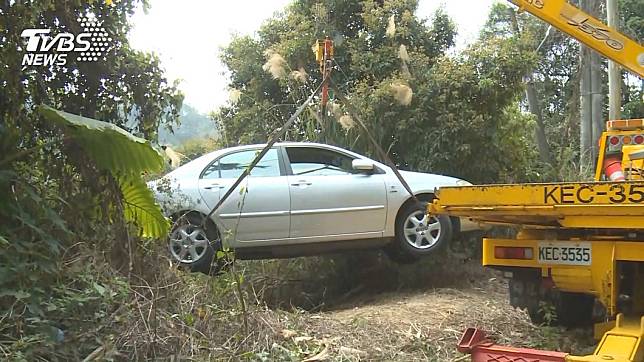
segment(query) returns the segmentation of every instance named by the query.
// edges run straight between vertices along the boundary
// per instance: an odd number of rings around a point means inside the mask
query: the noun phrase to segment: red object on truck
[[[458,348],[459,352],[471,354],[471,362],[566,362],[567,353],[548,351],[542,351],[533,349],[502,346],[494,344],[491,340],[487,338],[484,331],[474,328],[468,328],[462,336],[458,344]]]
[[[617,156],[610,155],[605,157],[604,166],[604,172],[609,179],[614,182],[625,181],[625,176],[622,170],[621,159]]]

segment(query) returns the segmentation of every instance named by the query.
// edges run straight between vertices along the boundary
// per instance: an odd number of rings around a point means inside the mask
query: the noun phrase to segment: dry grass
[[[426,360],[449,361],[461,356],[454,348],[465,327],[477,327],[494,332],[490,334],[500,343],[507,344],[529,346],[539,345],[544,332],[530,323],[524,312],[512,308],[505,302],[506,294],[495,290],[501,283],[495,280],[490,283],[490,288],[468,288],[463,290],[447,288],[436,289],[419,293],[389,294],[354,304],[346,304],[344,309],[318,314],[309,315],[303,326],[305,335],[315,336],[316,340],[326,341],[332,356],[340,356],[342,346],[365,352],[360,358],[370,360]]]
[[[243,261],[237,263],[237,274],[226,273],[215,278],[197,274],[188,274],[170,267],[165,258],[158,256],[146,261],[145,265],[157,265],[155,269],[138,271],[145,276],[133,277],[130,285],[132,301],[116,309],[111,317],[110,333],[97,333],[103,342],[97,357],[118,357],[130,359],[209,360],[235,361],[240,360],[325,360],[336,361],[359,360],[449,361],[462,357],[455,349],[456,342],[464,328],[473,326],[485,329],[500,343],[522,346],[559,348],[570,351],[586,346],[588,334],[564,338],[561,330],[533,326],[524,312],[513,309],[507,302],[506,283],[494,273],[481,268],[478,263],[465,256],[451,253],[413,265],[399,267],[374,251],[331,256],[270,261]],[[244,297],[247,304],[246,314],[241,309],[233,284],[243,275]],[[249,329],[243,328],[245,318]]]

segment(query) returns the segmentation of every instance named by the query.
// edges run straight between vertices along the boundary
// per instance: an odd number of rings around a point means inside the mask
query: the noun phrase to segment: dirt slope
[[[455,346],[463,330],[469,326],[483,328],[501,344],[556,349],[588,353],[588,332],[566,332],[559,329],[538,327],[531,324],[526,314],[509,306],[507,301],[505,281],[492,277],[474,286],[461,289],[441,288],[417,292],[358,296],[331,311],[316,313],[303,313],[296,318],[286,315],[281,315],[281,328],[274,328],[282,337],[284,343],[275,343],[272,348],[283,348],[290,351],[296,350],[299,358],[312,360],[356,360],[443,361],[468,360],[465,356],[457,352]]]

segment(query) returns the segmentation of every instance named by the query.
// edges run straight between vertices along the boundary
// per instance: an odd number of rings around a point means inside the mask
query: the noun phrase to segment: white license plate
[[[579,265],[591,265],[592,259],[592,248],[591,243],[587,242],[540,242],[538,245],[538,259],[539,263],[546,264]]]

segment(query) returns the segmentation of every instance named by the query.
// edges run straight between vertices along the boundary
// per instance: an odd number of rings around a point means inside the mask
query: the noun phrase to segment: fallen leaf
[[[361,350],[348,347],[341,346],[339,349],[340,354],[348,355],[353,356],[366,356],[367,354],[367,352]]]
[[[298,333],[292,330],[287,329],[283,329],[281,332],[281,336],[285,339],[286,339],[294,337],[294,336]]]
[[[328,349],[325,345],[325,348],[320,352],[313,356],[307,358],[302,361],[303,362],[312,362],[323,361],[329,358],[329,354]]]
[[[310,341],[313,340],[313,337],[305,336],[299,336],[294,338],[294,342],[297,343],[306,341]]]

